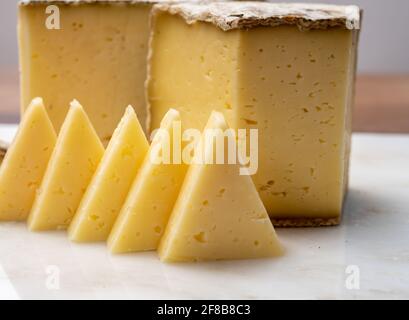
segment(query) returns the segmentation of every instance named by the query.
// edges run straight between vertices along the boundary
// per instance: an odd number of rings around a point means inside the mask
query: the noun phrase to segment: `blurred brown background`
[[[356,99],[353,122],[354,131],[370,132],[409,133],[409,0],[312,0],[294,1],[289,0],[285,2],[322,2],[338,4],[348,4],[355,3],[364,9],[364,21],[361,35],[356,92]],[[1,0],[0,5],[0,19],[1,23],[0,34],[0,123],[17,123],[19,119],[19,96],[18,63],[16,32],[16,8],[17,0]]]

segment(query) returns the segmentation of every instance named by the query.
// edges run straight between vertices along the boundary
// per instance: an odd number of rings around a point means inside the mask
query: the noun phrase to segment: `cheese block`
[[[29,105],[25,114],[21,122],[17,133],[12,143],[7,152],[4,160],[0,168],[0,220],[25,220],[29,213],[33,203],[36,191],[39,186],[45,171],[56,141],[56,135],[41,98],[35,98]]]
[[[149,36],[149,16],[153,4],[157,2],[175,2],[171,0],[23,0],[19,2],[18,25],[19,50],[21,75],[21,112],[23,113],[29,101],[36,96],[41,96],[45,99],[48,112],[55,127],[59,129],[64,119],[69,102],[74,98],[82,102],[88,115],[104,145],[108,144],[109,140],[127,105],[133,105],[143,128],[145,128],[147,114],[145,99],[146,62]],[[188,0],[194,2],[198,0]]]
[[[278,256],[282,253],[282,249],[268,215],[251,178],[249,175],[240,175],[240,164],[214,164],[209,156],[213,158],[214,141],[223,136],[224,132],[228,127],[222,113],[213,111],[204,130],[221,130],[214,133],[214,140],[205,138],[204,132],[199,147],[203,150],[198,154],[206,155],[204,159],[191,164],[187,174],[158,251],[162,261],[168,262],[237,259],[261,258]],[[224,145],[216,145],[216,152],[227,152],[223,149]]]
[[[99,241],[105,241],[109,234],[117,216],[129,191],[130,187],[148,149],[149,145],[135,113],[132,107],[128,106],[124,115],[114,133],[103,156],[72,221],[68,229],[69,237],[72,241],[80,242]]]
[[[360,13],[356,6],[315,5],[311,4],[286,4],[251,2],[224,2],[201,5],[189,3],[154,5],[152,17],[152,31],[148,71],[147,91],[151,122],[151,130],[157,128],[160,120],[169,106],[178,110],[186,127],[203,128],[212,109],[223,112],[231,126],[236,129],[258,129],[259,157],[258,170],[253,179],[265,206],[275,224],[283,226],[306,226],[333,225],[339,223],[347,184],[351,129],[351,110],[353,99],[357,44]]]
[[[28,221],[29,229],[33,231],[60,229],[65,229],[69,224],[77,209],[81,199],[99,163],[104,151],[103,146],[82,107],[77,101],[73,101],[59,133],[55,147],[52,154],[29,216]]]
[[[113,253],[122,253],[134,251],[139,251],[152,250],[156,249],[166,226],[167,222],[183,181],[187,168],[185,164],[175,161],[172,153],[167,164],[165,163],[163,153],[167,145],[169,150],[173,150],[174,138],[177,129],[176,125],[181,123],[179,113],[175,110],[171,109],[166,114],[160,125],[163,134],[157,133],[153,140],[147,155],[127,197],[116,222],[108,239],[108,244],[109,250]]]
[[[34,96],[41,96],[45,99],[47,110],[54,125],[58,131],[63,121],[70,101],[75,98],[82,102],[87,113],[103,143],[107,144],[127,105],[133,106],[144,128],[145,126],[146,110],[144,90],[144,83],[146,76],[146,59],[149,29],[148,20],[152,4],[147,1],[81,1],[21,1],[19,7],[19,21],[18,25],[21,75],[21,106],[24,113],[26,105]],[[55,11],[45,12],[48,5],[58,5],[59,11],[60,29],[48,29],[45,22],[48,17],[52,20]]]

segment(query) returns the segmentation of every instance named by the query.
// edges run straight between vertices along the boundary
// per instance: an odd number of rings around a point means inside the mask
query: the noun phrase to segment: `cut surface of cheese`
[[[21,122],[17,133],[12,143],[7,152],[4,160],[0,168],[0,220],[25,220],[30,212],[35,196],[36,190],[40,184],[44,174],[56,141],[56,134],[47,113],[41,98],[34,98],[30,104]]]
[[[72,221],[68,231],[70,240],[78,242],[103,241],[107,239],[115,220],[128,193],[131,185],[144,158],[149,146],[147,140],[138,120],[133,108],[129,106],[114,133],[103,156]]]
[[[38,191],[31,211],[28,220],[29,229],[35,231],[45,230],[64,229],[68,226],[77,209],[81,199],[99,163],[104,151],[103,146],[81,105],[77,101],[73,101],[70,107],[63,125],[58,136],[57,141],[49,162],[42,182]]]
[[[46,103],[46,107],[57,132],[63,121],[70,101],[75,98],[81,102],[104,145],[108,142],[127,105],[133,105],[143,127],[145,127],[146,110],[144,88],[149,29],[149,15],[152,4],[147,1],[95,1],[21,1],[19,8],[19,36],[21,79],[21,103],[23,113],[27,104],[34,96],[42,96]],[[57,4],[59,11],[60,29],[46,29],[46,19],[52,20],[55,11],[46,12],[46,8],[52,4]]]
[[[158,250],[161,260],[167,262],[257,258],[274,257],[282,254],[282,248],[279,242],[272,224],[250,176],[246,175],[240,175],[239,164],[205,164],[211,162],[204,162],[190,165],[184,182]],[[222,114],[218,112],[212,112],[205,129],[227,130],[228,126]],[[202,138],[200,147],[206,155],[206,149],[213,148],[213,141]],[[224,133],[221,131],[215,134],[215,139]]]
[[[170,5],[163,4],[155,5],[153,10],[151,47],[150,48],[147,89],[152,130],[157,128],[160,119],[169,107],[179,110],[185,127],[203,128],[208,116],[213,109],[223,112],[229,124],[236,129],[258,129],[259,157],[258,170],[253,179],[268,212],[278,225],[330,225],[339,223],[347,184],[351,126],[351,108],[353,101],[357,41],[359,22],[359,9],[354,6],[333,6],[321,5],[229,2],[198,5],[189,3]]]
[[[178,112],[171,109],[166,114],[162,122],[160,128],[167,135],[155,136],[140,170],[133,184],[116,222],[108,239],[108,247],[112,253],[121,253],[135,251],[143,251],[156,249],[166,226],[169,217],[183,181],[187,168],[185,164],[177,164],[171,157],[169,163],[163,163],[159,158],[163,156],[163,148],[159,146],[169,143],[169,150],[173,150],[174,124],[180,121],[180,117]]]

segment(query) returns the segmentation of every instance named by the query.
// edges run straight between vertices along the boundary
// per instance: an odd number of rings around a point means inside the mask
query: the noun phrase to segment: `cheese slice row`
[[[240,176],[239,165],[201,165],[176,163],[174,152],[168,164],[163,162],[165,150],[173,150],[176,144],[175,125],[180,124],[180,114],[171,108],[162,120],[161,131],[156,134],[150,148],[133,109],[128,107],[105,152],[98,137],[81,105],[73,100],[57,140],[41,99],[33,100],[22,122],[18,133],[0,171],[0,191],[10,182],[14,185],[6,194],[2,193],[1,203],[8,205],[11,209],[3,207],[0,213],[3,220],[24,220],[29,211],[28,222],[29,228],[34,231],[62,229],[69,227],[70,240],[81,242],[106,240],[109,233],[108,246],[112,253],[132,252],[158,249],[162,260],[168,262],[270,257],[281,254],[282,250],[266,211],[249,176]],[[227,126],[222,113],[213,112],[206,129],[227,130]],[[29,142],[36,141],[40,134],[42,144],[31,146]],[[34,155],[26,167],[25,158],[32,151]],[[203,137],[199,148],[209,148]],[[16,194],[23,195],[24,202],[17,202]],[[13,174],[20,179],[8,180]],[[26,181],[36,181],[32,186]],[[7,201],[15,203],[11,207]],[[171,223],[167,223],[171,215]]]

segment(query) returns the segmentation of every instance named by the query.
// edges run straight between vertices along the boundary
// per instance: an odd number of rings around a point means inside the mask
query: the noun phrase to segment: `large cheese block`
[[[29,105],[25,114],[21,122],[17,133],[10,147],[0,168],[0,220],[25,220],[29,213],[35,197],[36,190],[40,184],[44,174],[56,141],[56,135],[41,98],[35,98]]]
[[[347,186],[351,125],[351,109],[353,100],[357,42],[360,13],[356,6],[313,5],[309,4],[282,4],[253,2],[230,2],[201,5],[189,3],[169,5],[160,3],[153,8],[151,45],[149,56],[147,90],[152,130],[157,128],[160,120],[169,107],[179,110],[186,127],[203,128],[211,110],[215,109],[224,113],[230,125],[236,129],[258,129],[259,153],[258,172],[253,178],[265,206],[275,224],[287,226],[333,225],[339,222]]]
[[[229,128],[221,112],[212,112],[199,145],[201,152],[195,152],[202,157],[190,165],[190,166],[158,251],[162,261],[168,262],[237,259],[261,258],[278,256],[282,253],[282,249],[265,208],[250,176],[240,174],[240,167],[239,163],[231,164],[215,164],[214,159],[214,154],[219,155],[227,154],[227,144],[215,144],[214,142],[225,137],[224,132]],[[205,138],[209,130],[213,130],[212,135],[213,139]]]
[[[23,113],[31,98],[38,96],[43,96],[49,116],[58,131],[68,110],[69,102],[74,98],[81,101],[103,143],[107,144],[127,105],[133,106],[144,128],[145,126],[146,110],[144,90],[144,84],[146,76],[146,59],[149,29],[148,19],[152,4],[147,1],[81,1],[21,1],[19,7],[19,23],[18,27],[20,54],[21,82],[21,107]],[[46,7],[52,4],[59,5],[60,29],[47,29],[46,20],[55,11],[46,12]]]
[[[29,229],[35,231],[45,230],[64,229],[69,225],[77,209],[81,199],[97,167],[104,152],[104,148],[81,105],[77,101],[73,101],[59,134],[52,154],[29,216],[28,221]]]
[[[169,217],[183,181],[187,168],[185,164],[176,162],[172,152],[168,160],[165,155],[166,150],[173,150],[173,146],[178,143],[173,140],[180,128],[180,114],[175,110],[171,109],[166,114],[161,123],[161,131],[156,133],[139,173],[136,178],[108,239],[108,247],[112,253],[121,253],[135,251],[143,251],[156,249],[167,224]]]
[[[105,241],[108,236],[129,191],[131,184],[133,181],[149,147],[148,142],[132,107],[128,106],[123,117],[115,130],[102,159],[82,199],[79,207],[69,227],[68,233],[71,240],[78,242]]]

